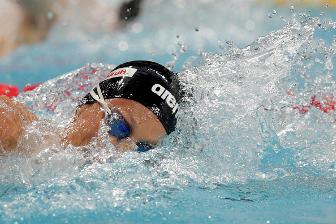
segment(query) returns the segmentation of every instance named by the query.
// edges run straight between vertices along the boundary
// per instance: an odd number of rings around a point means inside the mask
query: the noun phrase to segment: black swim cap
[[[106,79],[98,84],[104,99],[123,98],[133,100],[142,104],[154,113],[162,123],[168,135],[175,130],[176,122],[176,113],[178,109],[178,85],[176,85],[177,79],[176,75],[168,69],[157,63],[149,61],[131,61],[118,66],[110,72]],[[82,100],[82,104],[91,104],[97,102],[89,92]],[[98,94],[97,87],[93,89],[94,93]]]

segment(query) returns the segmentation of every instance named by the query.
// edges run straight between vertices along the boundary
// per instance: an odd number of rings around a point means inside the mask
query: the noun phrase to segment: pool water
[[[190,6],[187,16],[183,14],[187,1],[173,1],[169,3],[159,1],[147,9],[151,12],[140,18],[140,23],[111,37],[99,37],[97,43],[85,45],[87,34],[80,34],[83,40],[74,42],[58,39],[58,27],[46,43],[20,49],[2,62],[8,74],[0,79],[22,86],[27,82],[39,82],[55,77],[34,91],[18,97],[19,101],[26,103],[34,112],[45,119],[30,126],[23,137],[21,146],[27,150],[38,151],[35,156],[16,155],[2,156],[0,164],[0,220],[4,223],[228,223],[303,223],[336,223],[336,185],[335,112],[331,110],[325,113],[324,109],[328,106],[326,96],[334,102],[331,96],[335,95],[335,24],[332,12],[321,14],[316,10],[306,11],[284,8],[275,12],[269,7],[257,7],[250,1],[227,1],[232,7],[228,9],[215,1],[205,7],[205,1],[200,1]],[[144,154],[132,153],[119,154],[105,138],[106,133],[102,130],[97,139],[82,151],[69,147],[64,150],[56,143],[44,145],[43,136],[53,136],[55,129],[63,129],[72,117],[77,101],[117,63],[138,57],[152,59],[176,67],[187,91],[193,92],[179,110],[177,131],[167,138],[157,149]],[[33,56],[20,64],[28,71],[24,73],[15,63],[29,54]],[[191,17],[199,7],[207,20],[203,16]],[[107,64],[91,63],[83,67],[80,62],[100,61]],[[154,18],[165,18],[169,16],[169,20],[154,21]],[[61,76],[55,76],[73,69],[74,71]],[[175,9],[176,17],[171,17],[171,9]],[[142,30],[138,33],[131,29],[139,30],[142,25]]]
[[[267,17],[267,13],[273,11],[269,8],[261,8],[252,4],[250,0],[228,1],[225,5],[216,0],[204,1],[185,1],[168,1],[159,0],[144,4],[143,13],[135,23],[112,34],[83,31],[75,25],[70,24],[62,21],[54,27],[47,41],[31,46],[22,47],[8,57],[0,60],[0,82],[4,82],[23,86],[27,83],[47,80],[58,75],[74,70],[86,64],[95,62],[107,64],[118,64],[125,61],[139,58],[156,60],[162,63],[176,62],[176,66],[179,71],[183,64],[193,57],[199,57],[200,52],[219,51],[226,47],[226,40],[240,46],[248,45],[259,36],[264,35],[275,28],[281,28],[279,16],[272,19]],[[242,13],[247,18],[241,18]]]

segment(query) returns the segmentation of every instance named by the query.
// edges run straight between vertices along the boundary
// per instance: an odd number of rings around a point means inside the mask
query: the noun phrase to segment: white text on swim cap
[[[159,96],[164,100],[165,100],[167,104],[171,109],[172,107],[172,113],[175,114],[178,108],[178,105],[174,96],[167,90],[162,86],[159,84],[154,84],[151,89],[153,93],[157,94]]]

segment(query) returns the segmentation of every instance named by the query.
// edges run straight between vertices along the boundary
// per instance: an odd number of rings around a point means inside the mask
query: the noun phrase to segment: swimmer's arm
[[[92,138],[97,136],[100,125],[100,121],[104,118],[104,113],[100,109],[100,105],[97,103],[90,105],[83,105],[76,110],[76,115],[75,117],[65,131],[65,135],[61,142],[64,146],[71,145],[77,147],[89,144]]]
[[[6,152],[10,152],[15,150],[18,144],[19,139],[23,133],[25,125],[31,123],[37,119],[36,115],[35,115],[28,110],[26,106],[20,103],[13,101],[5,96],[0,96],[0,148]]]

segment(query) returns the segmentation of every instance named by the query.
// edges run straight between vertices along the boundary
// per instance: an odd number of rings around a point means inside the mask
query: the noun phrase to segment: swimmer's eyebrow
[[[115,110],[122,115],[122,116],[127,122],[130,127],[131,125],[132,130],[134,128],[136,123],[134,117],[133,119],[133,114],[128,112],[127,110],[121,110],[120,108],[116,107]]]

